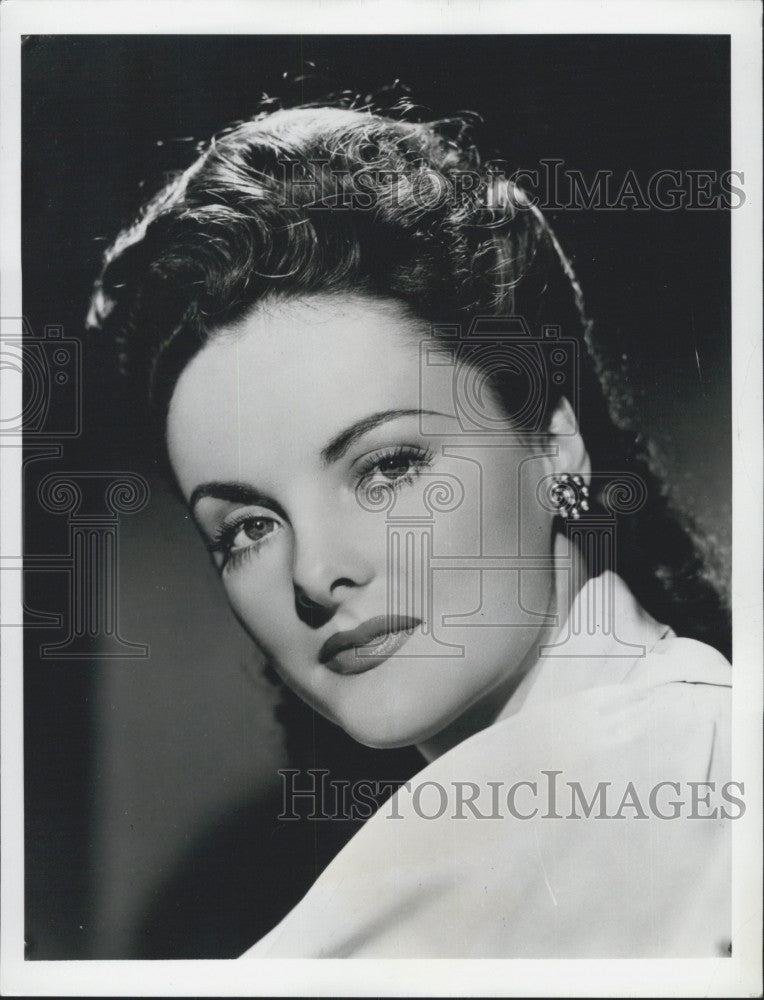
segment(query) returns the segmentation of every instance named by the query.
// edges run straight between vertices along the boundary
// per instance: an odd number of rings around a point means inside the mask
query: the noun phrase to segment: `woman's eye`
[[[215,538],[208,546],[209,551],[221,557],[218,563],[221,570],[237,565],[240,559],[256,553],[263,543],[281,527],[280,523],[275,519],[262,515],[252,515],[222,526],[219,530]]]
[[[276,524],[271,518],[263,517],[251,517],[241,522],[234,531],[230,533],[229,551],[244,548],[252,543],[256,543],[261,541],[275,530]]]
[[[429,450],[401,448],[385,454],[370,455],[361,471],[360,478],[360,483],[369,486],[375,483],[398,487],[405,484],[411,484],[425,467],[431,464],[432,456]]]
[[[411,470],[414,464],[414,459],[410,456],[393,456],[379,460],[377,464],[378,471],[386,478],[392,481],[405,477]]]

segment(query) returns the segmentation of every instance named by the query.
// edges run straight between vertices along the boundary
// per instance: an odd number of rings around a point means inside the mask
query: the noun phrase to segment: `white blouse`
[[[730,822],[744,810],[741,791],[730,775],[730,665],[717,651],[697,641],[681,638],[646,614],[621,579],[607,572],[587,583],[575,600],[569,620],[586,625],[543,657],[519,709],[430,763],[376,812],[326,869],[303,899],[273,930],[245,953],[244,958],[276,957],[487,958],[611,958],[726,956],[730,938]],[[591,613],[603,605],[603,596],[616,604],[613,616]],[[614,630],[599,620],[605,616],[618,624]]]

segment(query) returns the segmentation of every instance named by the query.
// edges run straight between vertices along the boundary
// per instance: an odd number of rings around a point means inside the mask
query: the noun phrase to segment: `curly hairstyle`
[[[576,416],[591,459],[595,505],[619,472],[639,477],[647,493],[641,509],[619,518],[613,566],[649,612],[681,634],[704,641],[730,656],[729,616],[719,575],[687,517],[674,513],[646,443],[628,427],[615,377],[597,351],[577,280],[547,221],[511,181],[482,164],[463,118],[424,123],[385,116],[368,107],[306,106],[262,114],[225,130],[202,149],[196,161],[147,203],[138,218],[109,248],[93,293],[88,325],[111,332],[120,346],[123,363],[149,397],[161,428],[176,380],[187,363],[211,336],[267,298],[342,292],[397,299],[426,321],[467,325],[476,317],[522,316],[535,337],[549,324],[579,344],[580,382]],[[489,383],[512,415],[518,386],[505,373],[490,374]],[[549,379],[544,389],[548,413],[562,393]]]

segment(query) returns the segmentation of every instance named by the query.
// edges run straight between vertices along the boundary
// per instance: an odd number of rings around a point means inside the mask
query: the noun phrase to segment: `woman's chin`
[[[432,738],[449,726],[457,712],[423,713],[419,710],[407,711],[403,709],[382,717],[378,714],[370,713],[368,718],[356,713],[352,719],[335,719],[348,735],[357,742],[372,749],[385,750],[394,750],[412,746],[417,746]]]

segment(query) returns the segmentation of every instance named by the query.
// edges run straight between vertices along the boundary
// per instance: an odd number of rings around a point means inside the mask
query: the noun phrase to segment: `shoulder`
[[[712,647],[696,640],[677,636],[670,632],[659,640],[646,656],[637,662],[624,680],[624,686],[634,697],[647,699],[656,717],[663,717],[667,727],[683,729],[685,732],[710,725],[728,725],[731,707],[732,667],[724,656]]]
[[[731,699],[732,667],[725,657],[714,648],[696,640],[677,636],[668,629],[666,634],[649,649],[644,656],[637,658],[618,686],[626,700],[649,698],[654,705],[666,702],[678,707],[684,702],[689,710],[700,709],[701,704],[709,711],[721,713],[729,712]]]
[[[728,779],[731,767],[732,669],[730,663],[715,649],[701,642],[671,634],[657,644],[634,679],[636,686],[646,684],[646,700],[650,713],[644,724],[644,736],[660,749],[660,756],[665,766],[670,764],[676,772],[690,780],[709,778]]]
[[[687,637],[679,637],[670,630],[653,646],[646,658],[660,658],[663,668],[676,675],[675,679],[689,682],[722,684],[728,686],[731,682],[731,664],[719,651],[707,644]]]
[[[593,729],[585,741],[591,761],[609,762],[613,769],[638,775],[643,783],[662,780],[669,774],[678,780],[701,780],[712,774],[725,775],[730,769],[732,667],[724,656],[711,646],[689,638],[676,636],[669,628],[660,639],[635,661],[619,682],[580,692],[576,700],[580,722],[589,721]]]
[[[561,696],[538,701],[477,734],[429,766],[433,778],[457,770],[467,775],[520,780],[552,768],[600,780],[637,779],[644,785],[670,777],[680,780],[701,780],[713,772],[723,776],[729,769],[731,737],[731,666],[714,648],[691,639],[680,638],[667,629],[661,638],[628,666],[609,660],[613,676],[600,672],[597,685],[573,688]],[[580,668],[575,660],[563,664],[569,673]]]
[[[722,723],[727,713],[729,666],[713,649],[667,633],[619,679],[566,694],[497,722],[429,764],[386,803],[327,868],[303,902],[250,954],[291,957],[681,957],[726,953],[729,882],[729,831],[723,811],[729,736]]]

